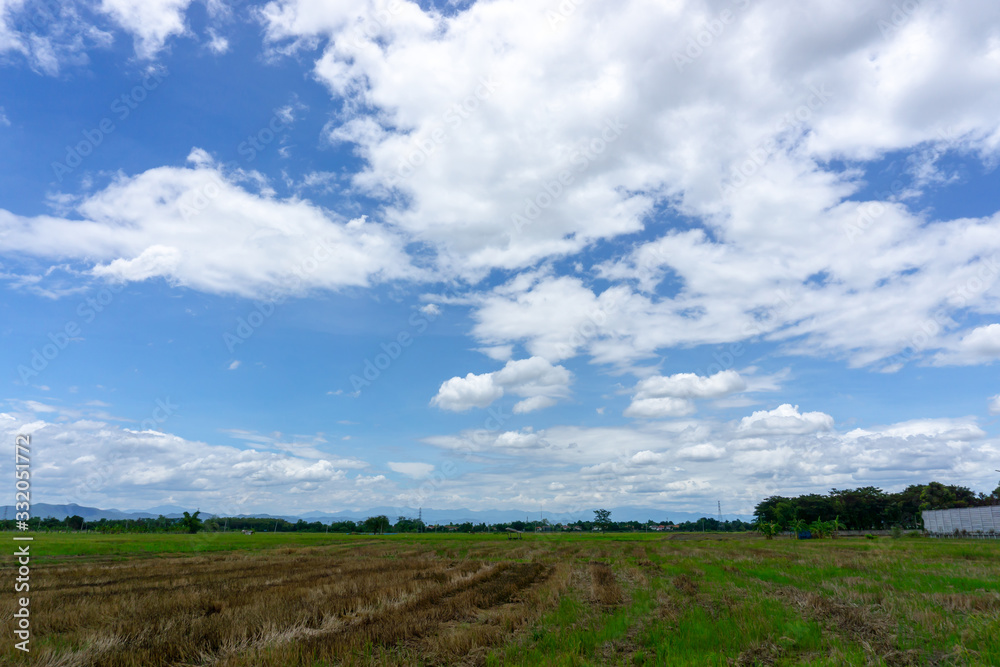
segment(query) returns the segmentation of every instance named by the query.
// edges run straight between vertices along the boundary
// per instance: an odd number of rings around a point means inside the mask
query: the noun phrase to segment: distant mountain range
[[[422,508],[423,521],[427,524],[462,523],[466,522],[494,524],[511,522],[517,520],[535,521],[543,518],[552,523],[565,523],[593,519],[593,510],[584,510],[576,512],[556,512],[520,510],[483,510]],[[51,517],[61,520],[69,516],[81,516],[86,520],[155,518],[161,515],[171,518],[178,518],[191,508],[167,505],[141,510],[102,509],[71,504],[58,505],[43,503],[36,503],[31,506],[31,516],[44,518]],[[421,511],[417,508],[381,506],[362,510],[345,510],[334,512],[313,511],[295,515],[275,515],[263,513],[241,514],[240,517],[279,518],[294,522],[300,519],[325,523],[346,520],[361,520],[370,516],[385,515],[394,521],[401,516],[416,518]],[[613,521],[643,521],[672,522],[695,521],[707,514],[665,510],[654,508],[624,506],[612,509],[611,517]],[[16,509],[9,504],[0,508],[3,518],[14,519]],[[723,519],[738,519],[749,521],[748,515],[724,514]],[[202,517],[215,516],[210,512],[204,511]]]

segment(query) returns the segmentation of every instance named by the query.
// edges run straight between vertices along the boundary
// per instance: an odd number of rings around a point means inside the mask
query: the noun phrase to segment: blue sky
[[[992,491],[1000,461],[1000,390],[995,363],[1000,356],[1000,118],[1000,9],[988,2],[924,3],[905,11],[890,2],[866,2],[850,13],[826,2],[802,2],[793,13],[767,3],[690,1],[668,5],[535,2],[415,3],[404,0],[225,2],[111,0],[50,4],[0,1],[0,383],[0,432],[33,434],[36,499],[120,508],[181,505],[229,513],[404,507],[579,510],[630,505],[687,511],[747,513],[763,497],[873,484],[892,489],[933,479]]]

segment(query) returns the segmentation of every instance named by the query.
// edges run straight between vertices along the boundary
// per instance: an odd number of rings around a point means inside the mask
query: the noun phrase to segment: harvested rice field
[[[493,535],[288,536],[283,534],[119,536],[39,534],[31,545],[31,653],[16,650],[11,626],[0,654],[0,664],[155,667],[159,666],[492,665],[1000,665],[1000,541],[903,539],[766,540],[754,535],[528,535],[520,542]],[[0,611],[9,624],[15,608],[13,559],[6,559]]]

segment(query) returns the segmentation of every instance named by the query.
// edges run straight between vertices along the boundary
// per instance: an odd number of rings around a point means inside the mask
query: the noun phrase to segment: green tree
[[[188,532],[192,534],[197,533],[202,527],[202,522],[199,518],[200,510],[191,515],[186,511],[183,512],[183,517],[180,522],[182,527]]]
[[[387,516],[383,515],[371,517],[366,518],[363,524],[363,527],[366,532],[370,531],[374,534],[383,534],[391,525],[390,521]]]
[[[595,519],[594,523],[598,525],[603,531],[610,523],[610,519],[611,511],[604,509],[594,510]]]
[[[82,530],[84,520],[81,516],[73,515],[73,516],[65,518],[64,522],[70,530]]]
[[[931,482],[923,488],[920,497],[920,511],[927,510],[948,509],[954,506],[956,500],[956,496],[952,488],[937,482]]]

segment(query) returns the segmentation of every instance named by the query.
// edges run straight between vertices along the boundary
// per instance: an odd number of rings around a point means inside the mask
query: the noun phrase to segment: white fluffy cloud
[[[770,411],[755,411],[752,415],[742,418],[738,430],[745,435],[774,435],[805,434],[830,430],[833,426],[833,419],[830,415],[820,412],[811,412],[799,413],[798,406],[793,406],[789,404],[783,404]]]
[[[989,399],[988,407],[989,413],[995,415],[1000,413],[1000,393],[999,395],[994,396]]]
[[[440,277],[480,278],[493,268],[521,269],[641,230],[660,207],[693,221],[598,264],[597,273],[617,283],[599,293],[579,277],[539,274],[533,280],[519,278],[478,299],[474,335],[498,355],[515,342],[553,363],[580,353],[623,366],[671,347],[762,338],[782,342],[790,352],[836,356],[887,370],[977,341],[952,315],[963,309],[986,315],[1000,313],[997,282],[1000,216],[948,220],[906,207],[911,193],[894,190],[862,195],[865,165],[891,151],[908,151],[918,173],[914,188],[926,186],[945,153],[994,164],[1000,150],[1000,48],[992,28],[1000,21],[1000,6],[986,0],[955,4],[925,2],[902,14],[890,0],[872,0],[857,11],[844,11],[819,0],[799,4],[793,15],[774,5],[736,2],[721,34],[703,33],[723,10],[706,0],[651,5],[641,0],[582,4],[555,20],[552,7],[527,0],[480,1],[448,14],[400,0],[276,0],[257,10],[272,55],[314,50],[313,71],[340,107],[326,133],[332,141],[352,146],[365,165],[352,179],[353,192],[383,201],[378,218],[410,240],[430,244]],[[135,34],[140,55],[153,55],[171,35],[182,34],[188,0],[104,0],[100,8]],[[371,222],[355,235],[344,276],[318,281],[318,286],[365,284],[371,272],[409,276],[402,246]],[[151,241],[137,249],[86,236],[82,224],[76,234],[101,251],[102,272],[131,277],[173,274],[188,249]],[[261,277],[251,270],[241,290],[228,266],[222,281],[172,276],[198,289],[252,292]],[[50,234],[59,226],[41,217],[22,224]],[[8,29],[0,38],[9,51],[27,43]],[[304,202],[283,201],[273,208],[317,211]],[[154,170],[131,180],[135,182],[180,174]],[[215,248],[214,226],[194,241]],[[661,283],[668,277],[679,287],[664,296]],[[0,9],[8,14],[23,3],[6,1]],[[693,56],[686,49],[700,40],[707,43]]]
[[[969,365],[993,362],[1000,357],[1000,324],[995,323],[976,328],[965,334],[951,346],[937,355],[934,360],[936,364],[945,365],[955,364],[960,365]]]
[[[493,374],[487,373],[478,375],[470,373],[463,377],[454,377],[442,383],[437,394],[431,399],[431,404],[446,410],[460,412],[476,407],[483,408],[488,406],[503,395],[503,388],[496,385],[493,378]]]
[[[83,221],[46,216],[24,218],[0,209],[0,231],[5,251],[23,253],[58,261],[74,260],[91,265],[93,275],[115,281],[140,281],[155,277],[203,291],[255,297],[300,294],[313,289],[335,289],[347,286],[367,286],[379,281],[417,277],[403,250],[403,242],[386,228],[362,218],[346,221],[304,200],[274,198],[265,191],[251,192],[239,181],[248,175],[223,173],[203,151],[194,150],[191,155],[192,168],[160,167],[132,177],[123,177],[75,206]]]
[[[669,376],[651,376],[640,381],[636,386],[632,402],[624,412],[626,416],[643,418],[680,417],[695,413],[695,405],[691,399],[719,398],[747,389],[747,384],[737,371],[726,370],[707,377],[691,373],[682,373]]]
[[[692,373],[681,373],[669,376],[654,376],[644,379],[636,385],[635,398],[663,397],[690,398],[704,399],[709,398],[718,398],[747,389],[747,384],[737,371],[726,370],[707,377],[702,376]]]
[[[704,32],[723,10],[702,0],[652,6],[638,0],[608,5],[585,3],[554,22],[548,5],[520,0],[477,3],[447,16],[411,3],[370,2],[332,5],[311,0],[279,0],[260,13],[275,48],[306,48],[325,43],[314,70],[348,112],[330,136],[353,144],[367,165],[353,186],[386,201],[386,219],[437,247],[440,270],[475,277],[494,267],[524,268],[543,258],[571,254],[596,241],[638,231],[657,203],[700,222],[694,229],[670,232],[598,267],[603,277],[631,283],[596,294],[578,278],[550,276],[498,290],[482,301],[474,333],[490,347],[522,342],[530,352],[556,362],[582,351],[601,361],[627,364],[668,347],[763,337],[782,342],[793,352],[840,356],[859,366],[880,363],[886,371],[950,345],[947,335],[961,329],[951,316],[960,307],[1000,313],[1000,300],[989,288],[997,277],[1000,217],[938,220],[906,208],[906,193],[896,190],[860,197],[863,164],[896,150],[913,151],[921,173],[934,173],[936,157],[950,152],[994,164],[1000,146],[1000,47],[991,28],[1000,20],[1000,7],[985,0],[959,5],[925,2],[902,14],[887,0],[848,12],[819,1],[802,3],[792,15],[775,5],[737,3],[719,35]],[[655,292],[667,275],[681,284],[669,299]],[[708,40],[692,57],[685,49]]]
[[[499,371],[477,375],[470,373],[464,377],[454,377],[442,383],[431,404],[443,409],[460,412],[475,407],[485,408],[508,392],[524,398],[512,407],[515,414],[527,413],[555,405],[559,398],[567,397],[573,374],[561,366],[553,365],[541,357],[532,357],[527,359],[510,361]]]

